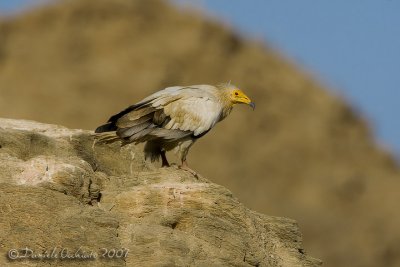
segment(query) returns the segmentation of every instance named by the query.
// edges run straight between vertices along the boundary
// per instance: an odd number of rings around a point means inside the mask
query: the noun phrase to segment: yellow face
[[[241,104],[239,103],[250,105],[254,110],[255,108],[255,103],[251,101],[251,99],[247,96],[239,89],[235,89],[231,91],[231,99],[232,103],[237,104]]]

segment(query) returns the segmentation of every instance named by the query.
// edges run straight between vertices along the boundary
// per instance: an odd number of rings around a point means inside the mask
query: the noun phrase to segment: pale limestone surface
[[[72,130],[59,126],[19,120],[0,119],[0,254],[0,266],[292,266],[319,266],[321,262],[308,256],[302,248],[301,237],[296,222],[290,219],[268,216],[248,210],[227,189],[204,178],[197,178],[186,172],[173,167],[160,169],[145,162],[140,148],[131,145],[121,148],[117,145],[100,145],[94,143],[92,132],[80,130]],[[73,253],[77,250],[96,253],[97,258],[90,260],[62,260],[58,259],[36,260],[8,260],[6,255],[11,248],[19,249],[29,247],[36,253],[55,248],[58,252],[64,247]],[[128,251],[126,257],[108,259],[100,257],[103,249]]]

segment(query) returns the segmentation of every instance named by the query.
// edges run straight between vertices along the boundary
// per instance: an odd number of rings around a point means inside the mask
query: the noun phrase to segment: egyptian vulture
[[[99,141],[108,143],[122,140],[122,145],[132,143],[136,144],[146,142],[144,149],[145,158],[153,162],[161,158],[163,166],[169,166],[166,156],[166,152],[175,149],[181,161],[181,168],[189,170],[186,159],[189,150],[195,141],[210,131],[216,123],[221,121],[229,115],[233,107],[237,104],[249,104],[254,110],[255,104],[242,91],[232,84],[223,84],[218,86],[206,85],[180,86],[168,87],[149,96],[141,101],[110,117],[107,123],[98,127],[95,131]]]

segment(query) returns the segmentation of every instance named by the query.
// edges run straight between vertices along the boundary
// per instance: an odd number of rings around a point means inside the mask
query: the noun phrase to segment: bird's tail
[[[117,136],[115,132],[105,132],[101,133],[96,133],[93,135],[96,143],[103,144],[108,144],[113,143],[119,141],[121,141],[121,139]]]

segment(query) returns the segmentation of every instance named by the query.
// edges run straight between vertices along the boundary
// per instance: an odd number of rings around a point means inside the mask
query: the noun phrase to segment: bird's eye
[[[237,92],[235,92],[235,95],[238,96],[240,94]]]

